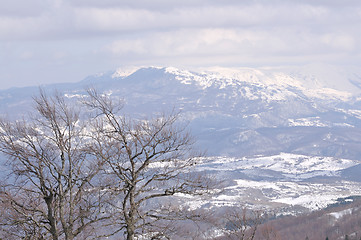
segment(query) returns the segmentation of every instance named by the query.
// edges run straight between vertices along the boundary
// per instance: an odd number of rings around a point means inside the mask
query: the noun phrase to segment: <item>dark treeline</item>
[[[321,210],[300,216],[292,216],[280,217],[274,220],[268,221],[260,226],[259,229],[270,229],[274,233],[273,238],[264,238],[261,230],[257,232],[257,239],[297,240],[301,239],[318,240],[328,239],[329,240],[342,240],[346,239],[351,240],[361,240],[361,200],[355,200],[353,203],[347,204],[341,206],[328,208],[324,210]]]

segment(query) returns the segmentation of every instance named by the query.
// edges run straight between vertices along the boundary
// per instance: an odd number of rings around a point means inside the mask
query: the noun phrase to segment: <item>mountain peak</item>
[[[111,78],[122,78],[127,77],[140,69],[142,67],[129,66],[127,67],[121,67],[116,69],[111,76]]]
[[[361,126],[361,101],[350,92],[340,90],[324,83],[323,79],[302,70],[275,68],[227,68],[217,67],[194,70],[186,70],[174,67],[123,67],[111,72],[91,76],[78,83],[62,85],[60,90],[69,96],[76,96],[84,91],[87,86],[91,86],[102,92],[111,92],[113,97],[125,99],[126,103],[123,110],[129,114],[146,115],[159,111],[165,111],[170,108],[182,110],[182,114],[186,120],[192,121],[192,126],[202,143],[208,146],[212,154],[245,155],[283,151],[287,152],[321,154],[335,156],[345,155],[354,158],[359,155],[359,137]],[[19,108],[19,113],[27,109],[30,96],[36,94],[38,89],[34,87],[31,92],[27,89],[18,89],[14,91],[3,91],[0,95],[0,112],[6,113]],[[60,87],[56,85],[44,87],[46,90]],[[348,138],[355,143],[349,145]],[[330,132],[332,137],[328,138]]]

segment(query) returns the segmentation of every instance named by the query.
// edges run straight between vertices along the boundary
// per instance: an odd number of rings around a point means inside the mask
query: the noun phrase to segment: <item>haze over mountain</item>
[[[332,68],[328,72],[310,66],[302,68],[264,68],[260,69],[242,68],[233,69],[225,68],[209,68],[197,71],[182,70],[171,67],[124,68],[91,76],[77,83],[58,84],[42,86],[49,94],[55,90],[62,92],[72,102],[81,99],[87,87],[93,87],[99,91],[124,101],[123,113],[146,119],[154,113],[180,111],[182,120],[188,123],[200,149],[205,149],[209,160],[200,163],[196,171],[206,171],[225,182],[225,189],[221,195],[208,200],[188,199],[180,202],[190,205],[194,208],[240,204],[250,208],[276,209],[281,213],[295,213],[322,208],[339,200],[336,199],[361,194],[360,162],[361,150],[361,102],[360,75],[342,69]],[[31,97],[39,93],[38,87],[14,88],[0,91],[0,113],[14,119],[22,116],[24,112],[31,111]]]
[[[359,159],[360,154],[361,133],[360,76],[352,72],[347,72],[343,69],[332,69],[328,71],[315,71],[312,66],[302,68],[265,68],[261,69],[241,68],[234,69],[220,68],[210,68],[195,72],[168,67],[126,68],[90,76],[80,82],[42,86],[46,89],[57,89],[65,92],[69,98],[81,96],[86,87],[93,87],[125,101],[124,112],[146,116],[155,112],[180,110],[184,119],[188,122],[201,147],[207,149],[208,155],[247,156],[259,154],[275,154],[281,152]],[[21,113],[29,107],[31,96],[37,93],[38,87],[31,88],[16,88],[0,91],[0,107],[2,113]]]

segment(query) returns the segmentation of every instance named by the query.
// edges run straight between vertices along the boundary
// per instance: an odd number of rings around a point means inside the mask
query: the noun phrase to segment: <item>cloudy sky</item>
[[[178,0],[0,0],[0,89],[60,82],[73,82],[82,80],[86,76],[124,66],[173,66],[183,68],[189,68],[213,66],[238,67],[252,67],[324,63],[342,65],[361,65],[361,1],[357,0]]]

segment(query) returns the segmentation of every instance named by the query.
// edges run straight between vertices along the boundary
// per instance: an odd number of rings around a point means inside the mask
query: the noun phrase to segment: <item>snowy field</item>
[[[269,211],[274,211],[279,214],[294,214],[324,208],[331,204],[336,202],[338,198],[342,198],[354,195],[361,195],[361,183],[345,180],[342,176],[342,171],[346,169],[360,164],[359,161],[326,157],[314,157],[294,154],[280,153],[282,154],[271,156],[262,156],[250,158],[239,158],[215,157],[206,159],[198,165],[197,171],[206,171],[215,176],[221,181],[224,187],[224,191],[214,197],[201,199],[183,199],[185,203],[193,208],[200,208],[198,207],[210,208],[226,206],[238,206],[253,209],[263,209]]]

